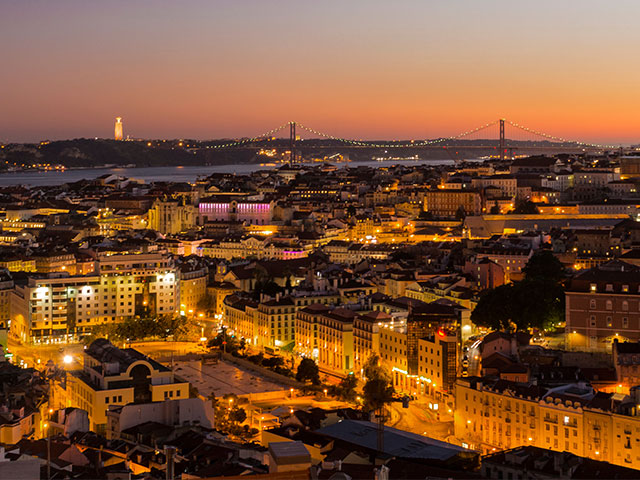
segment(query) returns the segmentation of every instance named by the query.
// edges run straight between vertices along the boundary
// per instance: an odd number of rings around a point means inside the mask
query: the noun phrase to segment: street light
[[[70,365],[73,361],[73,357],[70,355],[65,355],[63,358],[63,362],[68,365],[69,363]]]

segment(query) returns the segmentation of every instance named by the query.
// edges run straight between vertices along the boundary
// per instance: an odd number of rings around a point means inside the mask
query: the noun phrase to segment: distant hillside
[[[9,144],[0,149],[0,169],[5,169],[14,165],[59,164],[69,167],[95,167],[105,165],[127,165],[132,164],[139,167],[177,165],[192,165],[242,163],[249,163],[255,158],[255,152],[249,150],[217,151],[213,154],[209,151],[199,151],[194,153],[184,149],[159,146],[148,147],[145,142],[81,139],[76,139],[39,144]]]

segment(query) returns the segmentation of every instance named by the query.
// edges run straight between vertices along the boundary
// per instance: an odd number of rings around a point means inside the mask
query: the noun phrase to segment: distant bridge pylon
[[[522,149],[576,151],[608,150],[621,148],[620,146],[599,144],[572,140],[540,132],[506,119],[502,118],[452,136],[423,140],[374,141],[344,138],[322,132],[294,121],[288,122],[258,136],[213,145],[207,148],[220,149],[238,147],[249,147],[254,148],[262,146],[264,141],[273,140],[273,135],[288,128],[289,132],[290,161],[297,161],[297,143],[299,139],[297,132],[301,130],[319,139],[332,140],[351,148],[383,148],[387,149],[408,148],[431,148],[488,149],[494,149],[502,160],[515,149]],[[335,148],[335,145],[314,145],[314,148]]]

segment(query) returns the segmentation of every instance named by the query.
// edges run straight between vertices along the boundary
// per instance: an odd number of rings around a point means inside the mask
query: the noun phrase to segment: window
[[[607,310],[611,310],[613,309],[613,305],[611,300],[607,300],[606,303],[606,308]]]
[[[622,327],[624,328],[628,328],[628,317],[623,317],[622,320]]]
[[[611,327],[612,325],[612,318],[611,316],[607,316],[607,327]]]
[[[593,314],[590,318],[590,326],[592,327],[596,327],[596,318]]]
[[[627,301],[623,301],[622,304],[622,310],[624,311],[628,311],[629,308],[628,303]]]
[[[591,299],[590,302],[590,309],[596,309],[596,301],[595,299]]]

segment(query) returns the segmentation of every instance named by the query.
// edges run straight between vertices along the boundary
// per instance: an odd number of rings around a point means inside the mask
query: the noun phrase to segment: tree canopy
[[[522,281],[501,286],[483,293],[471,316],[472,321],[478,325],[493,329],[506,331],[515,330],[526,330],[530,328],[546,328],[564,319],[564,289],[562,283],[564,279],[564,269],[562,265],[552,253],[547,251],[538,251],[531,258],[523,270],[525,276]]]
[[[536,205],[532,201],[528,200],[517,200],[515,207],[510,213],[517,214],[538,214],[540,213]]]
[[[366,380],[363,390],[363,407],[365,411],[374,411],[379,412],[389,403],[393,400],[394,389],[392,385],[392,378],[390,374],[384,367],[379,356],[373,355],[366,362],[363,369]]]
[[[320,384],[319,373],[319,369],[317,365],[313,359],[304,357],[298,366],[296,374],[296,379],[301,382],[310,382],[315,385]]]

